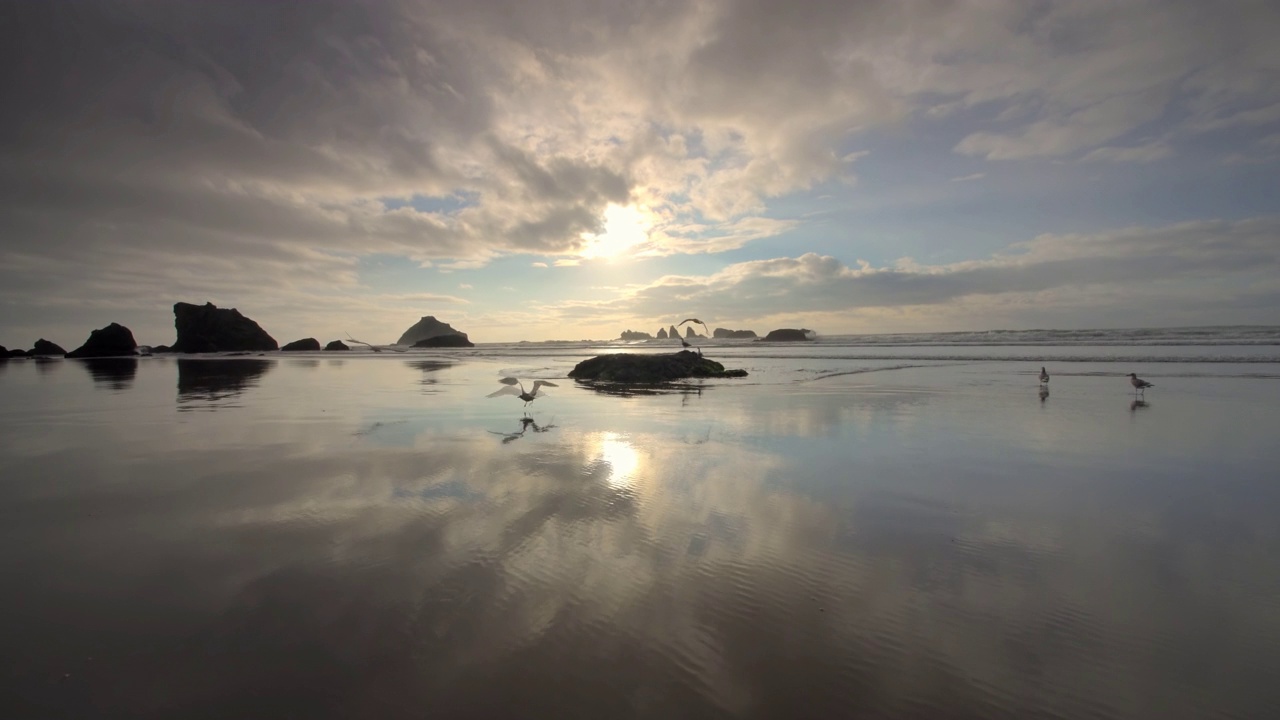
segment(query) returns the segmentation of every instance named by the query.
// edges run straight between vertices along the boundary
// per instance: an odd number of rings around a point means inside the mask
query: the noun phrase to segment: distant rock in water
[[[646,332],[626,330],[622,332],[620,339],[628,341],[649,340],[654,339],[654,337]]]
[[[772,342],[795,341],[807,341],[811,340],[810,334],[814,331],[803,329],[777,329],[769,332],[762,340]]]
[[[172,347],[161,344],[163,345],[152,346],[150,351],[154,354],[161,354],[170,353],[174,352]]]
[[[173,352],[194,353],[241,351],[273,351],[279,348],[277,341],[269,335],[254,321],[242,315],[235,309],[220,309],[210,303],[200,306],[182,302],[174,304],[175,323],[177,338],[172,348]]]
[[[333,340],[322,349],[326,351],[346,351],[351,350],[349,346],[339,340]]]
[[[137,344],[134,337],[129,329],[117,323],[112,323],[106,327],[92,331],[89,337],[84,344],[75,350],[66,354],[66,358],[99,358],[132,356],[136,354]]]
[[[27,356],[66,356],[66,350],[54,343],[41,338],[36,342],[31,350],[27,352]]]
[[[670,354],[637,354],[621,353],[602,355],[580,362],[568,374],[571,378],[583,380],[595,380],[622,383],[656,383],[692,377],[743,377],[747,375],[745,370],[726,370],[721,364],[688,350]]]
[[[411,347],[420,348],[437,348],[460,347],[474,347],[473,343],[469,341],[465,334],[457,333],[451,334],[439,335],[415,342]]]
[[[318,341],[313,338],[304,338],[287,344],[281,347],[281,351],[319,351],[321,347]]]
[[[666,328],[661,328],[656,335],[656,339],[668,339],[668,334]]]
[[[685,338],[702,338],[702,335],[698,334],[694,331],[692,326],[686,327]]]
[[[714,328],[712,337],[722,339],[750,339],[758,337],[753,330],[731,330],[723,328]]]
[[[401,345],[415,345],[420,341],[443,335],[459,335],[466,341],[467,334],[453,328],[447,323],[440,322],[433,316],[424,316],[415,324],[404,332],[396,344]]]
[[[13,349],[7,351],[7,357],[16,358],[27,357],[26,351],[19,349]]]

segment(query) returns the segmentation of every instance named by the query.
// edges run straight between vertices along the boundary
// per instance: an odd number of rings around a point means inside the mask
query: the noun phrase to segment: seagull
[[[687,318],[676,325],[678,326],[682,326],[686,323],[696,323],[702,325],[706,333],[706,337],[710,337],[711,334],[705,323],[699,319],[695,318]],[[691,344],[686,341],[682,336],[680,339],[682,347],[686,348],[691,347]],[[701,356],[701,351],[698,347],[698,354]]]
[[[543,380],[534,380],[531,391],[526,391],[520,381],[513,377],[504,377],[499,380],[505,387],[488,395],[489,398],[508,395],[514,395],[525,402],[526,406],[541,395],[539,389],[543,386],[558,387],[555,383]]]
[[[1133,372],[1128,375],[1131,384],[1135,390],[1135,392],[1140,392],[1145,391],[1146,388],[1153,387],[1153,384],[1139,378]]]
[[[1039,376],[1039,380],[1042,385],[1046,385],[1049,383],[1050,377],[1043,365]]]

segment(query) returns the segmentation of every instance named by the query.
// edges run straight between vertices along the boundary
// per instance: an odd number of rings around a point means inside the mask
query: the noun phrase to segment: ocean
[[[576,362],[602,352],[671,352],[673,341],[481,344],[472,349],[0,362],[0,696],[1,717],[615,718],[928,717],[1258,718],[1280,716],[1280,442],[1280,327],[818,336],[814,342],[696,341],[704,353],[749,377],[683,382],[660,388],[595,387],[566,377]],[[533,403],[490,395],[507,375],[555,383]],[[1155,385],[1139,395],[1128,384],[1131,371]]]

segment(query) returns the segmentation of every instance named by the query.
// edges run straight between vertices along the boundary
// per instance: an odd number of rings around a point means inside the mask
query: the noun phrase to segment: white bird
[[[504,377],[499,380],[505,387],[488,395],[489,398],[508,395],[514,395],[524,401],[526,405],[541,396],[540,390],[542,386],[559,387],[554,383],[543,380],[534,380],[531,391],[526,391],[520,381],[513,377]]]
[[[1154,386],[1153,384],[1139,378],[1133,372],[1128,375],[1131,384],[1136,392],[1141,392],[1150,387]]]
[[[1050,377],[1043,365],[1039,376],[1039,380],[1041,384],[1049,384]]]

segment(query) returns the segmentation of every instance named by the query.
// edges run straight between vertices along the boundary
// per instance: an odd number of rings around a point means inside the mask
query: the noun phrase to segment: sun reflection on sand
[[[619,488],[630,488],[635,484],[636,472],[640,464],[640,456],[634,446],[626,440],[624,436],[616,433],[606,432],[599,435],[599,450],[594,462],[608,465],[609,471],[606,480],[610,487]]]

